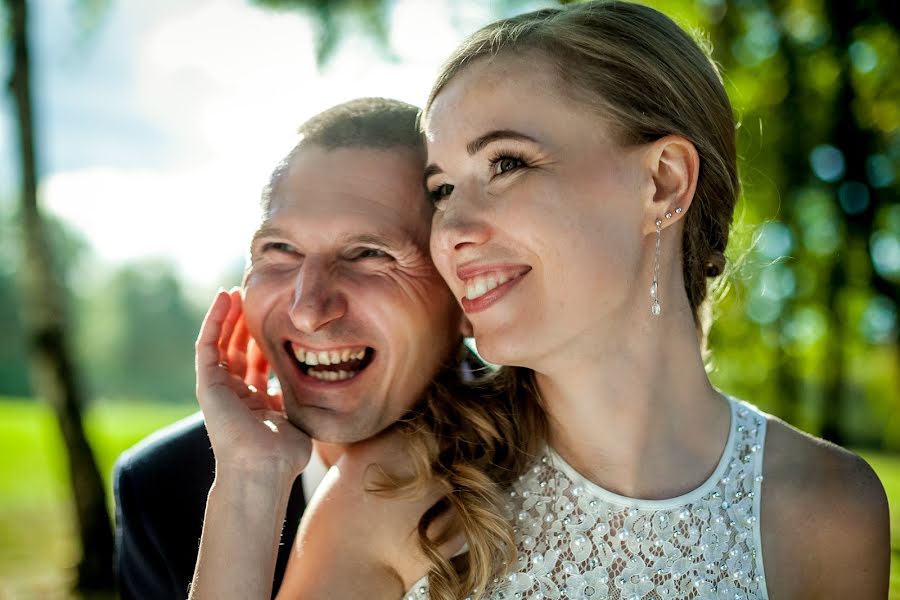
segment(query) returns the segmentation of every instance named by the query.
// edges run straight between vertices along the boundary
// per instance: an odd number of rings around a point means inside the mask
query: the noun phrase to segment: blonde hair
[[[708,292],[707,279],[723,273],[725,253],[739,187],[736,156],[734,115],[717,69],[704,49],[668,17],[649,7],[618,1],[600,1],[532,12],[492,23],[468,37],[446,62],[430,94],[424,114],[447,83],[474,61],[506,54],[536,53],[557,74],[562,92],[600,116],[611,127],[622,145],[646,143],[674,133],[693,142],[700,157],[700,171],[694,200],[686,215],[682,246],[685,289],[698,330],[702,335],[701,309]],[[416,475],[390,485],[394,491],[416,492],[437,481],[447,494],[420,519],[419,544],[435,565],[430,574],[431,597],[445,600],[467,596],[479,598],[502,576],[516,552],[512,524],[504,514],[504,488],[524,472],[547,439],[547,423],[532,371],[521,368],[503,368],[470,385],[455,379],[458,370],[443,371],[418,411],[397,426],[408,435]],[[469,552],[448,562],[437,550],[443,540],[460,529],[465,535]],[[455,515],[452,528],[430,539],[427,527],[452,508]]]
[[[705,49],[667,16],[654,9],[637,4],[609,0],[535,11],[492,23],[466,39],[444,64],[425,105],[425,115],[442,89],[467,66],[480,59],[534,52],[552,68],[560,81],[559,89],[575,102],[595,112],[612,127],[622,145],[648,143],[672,134],[684,137],[694,144],[700,157],[700,171],[694,199],[685,217],[682,251],[685,289],[697,325],[701,329],[700,308],[708,294],[707,278],[719,276],[725,268],[725,251],[739,190],[734,115],[718,70]]]
[[[405,448],[412,460],[414,475],[401,478],[388,474],[375,484],[373,491],[392,494],[418,495],[430,486],[438,486],[445,495],[420,517],[417,530],[420,548],[434,565],[429,574],[430,598],[450,600],[465,597],[480,598],[500,579],[516,556],[513,526],[503,511],[506,488],[525,471],[537,455],[546,437],[547,426],[544,412],[538,402],[521,402],[521,398],[539,398],[531,370],[502,368],[495,372],[478,364],[475,380],[464,382],[460,362],[441,370],[428,389],[422,402],[395,426],[407,443]],[[441,544],[461,532],[467,544],[467,551],[448,560],[439,550]],[[436,533],[428,530],[441,515],[451,515],[447,525]]]

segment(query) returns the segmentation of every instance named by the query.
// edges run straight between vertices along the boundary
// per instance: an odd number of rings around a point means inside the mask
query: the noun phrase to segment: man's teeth
[[[323,371],[310,369],[307,374],[320,380],[331,381],[342,381],[351,378],[359,372],[357,371],[346,371],[342,370],[336,371]]]
[[[296,358],[300,362],[309,366],[324,365],[335,365],[352,360],[360,360],[364,358],[365,354],[365,348],[351,349],[345,349],[338,351],[310,351],[294,346],[293,350]]]
[[[506,273],[499,272],[495,273],[490,273],[486,275],[480,275],[466,281],[466,298],[470,300],[474,300],[499,286],[507,282],[510,278]]]

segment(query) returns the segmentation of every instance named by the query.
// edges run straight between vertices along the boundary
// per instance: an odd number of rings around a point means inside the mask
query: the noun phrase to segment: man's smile
[[[298,366],[303,374],[322,381],[336,382],[350,379],[356,376],[371,363],[375,353],[373,348],[366,346],[337,346],[330,348],[314,348],[301,345],[295,342],[286,342],[286,349],[295,359]]]

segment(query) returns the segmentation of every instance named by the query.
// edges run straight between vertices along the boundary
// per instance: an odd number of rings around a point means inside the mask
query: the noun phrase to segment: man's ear
[[[647,226],[648,231],[654,231],[656,219],[662,219],[664,227],[684,216],[692,202],[696,188],[699,171],[699,155],[693,143],[680,136],[671,135],[662,138],[653,143],[645,157],[645,164],[653,181],[654,191],[651,203],[648,205]]]
[[[465,338],[470,338],[474,336],[474,332],[471,323],[465,315],[464,313],[461,313],[460,320],[460,331]]]

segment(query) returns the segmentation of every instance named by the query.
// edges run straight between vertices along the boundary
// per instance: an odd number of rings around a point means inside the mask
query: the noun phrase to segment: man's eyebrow
[[[482,150],[491,143],[502,140],[512,140],[536,143],[539,142],[535,138],[523,133],[508,129],[500,129],[491,131],[480,136],[467,144],[466,148],[469,156],[473,156]],[[431,176],[439,174],[443,172],[441,168],[434,162],[425,167],[423,181],[426,183]]]
[[[340,239],[342,245],[365,244],[374,246],[378,246],[387,250],[396,250],[400,248],[396,241],[381,235],[373,233],[361,233],[359,234],[347,234]]]
[[[275,237],[286,238],[290,237],[287,231],[278,227],[264,224],[253,234],[251,241],[251,247],[255,246],[260,239],[268,237]]]

